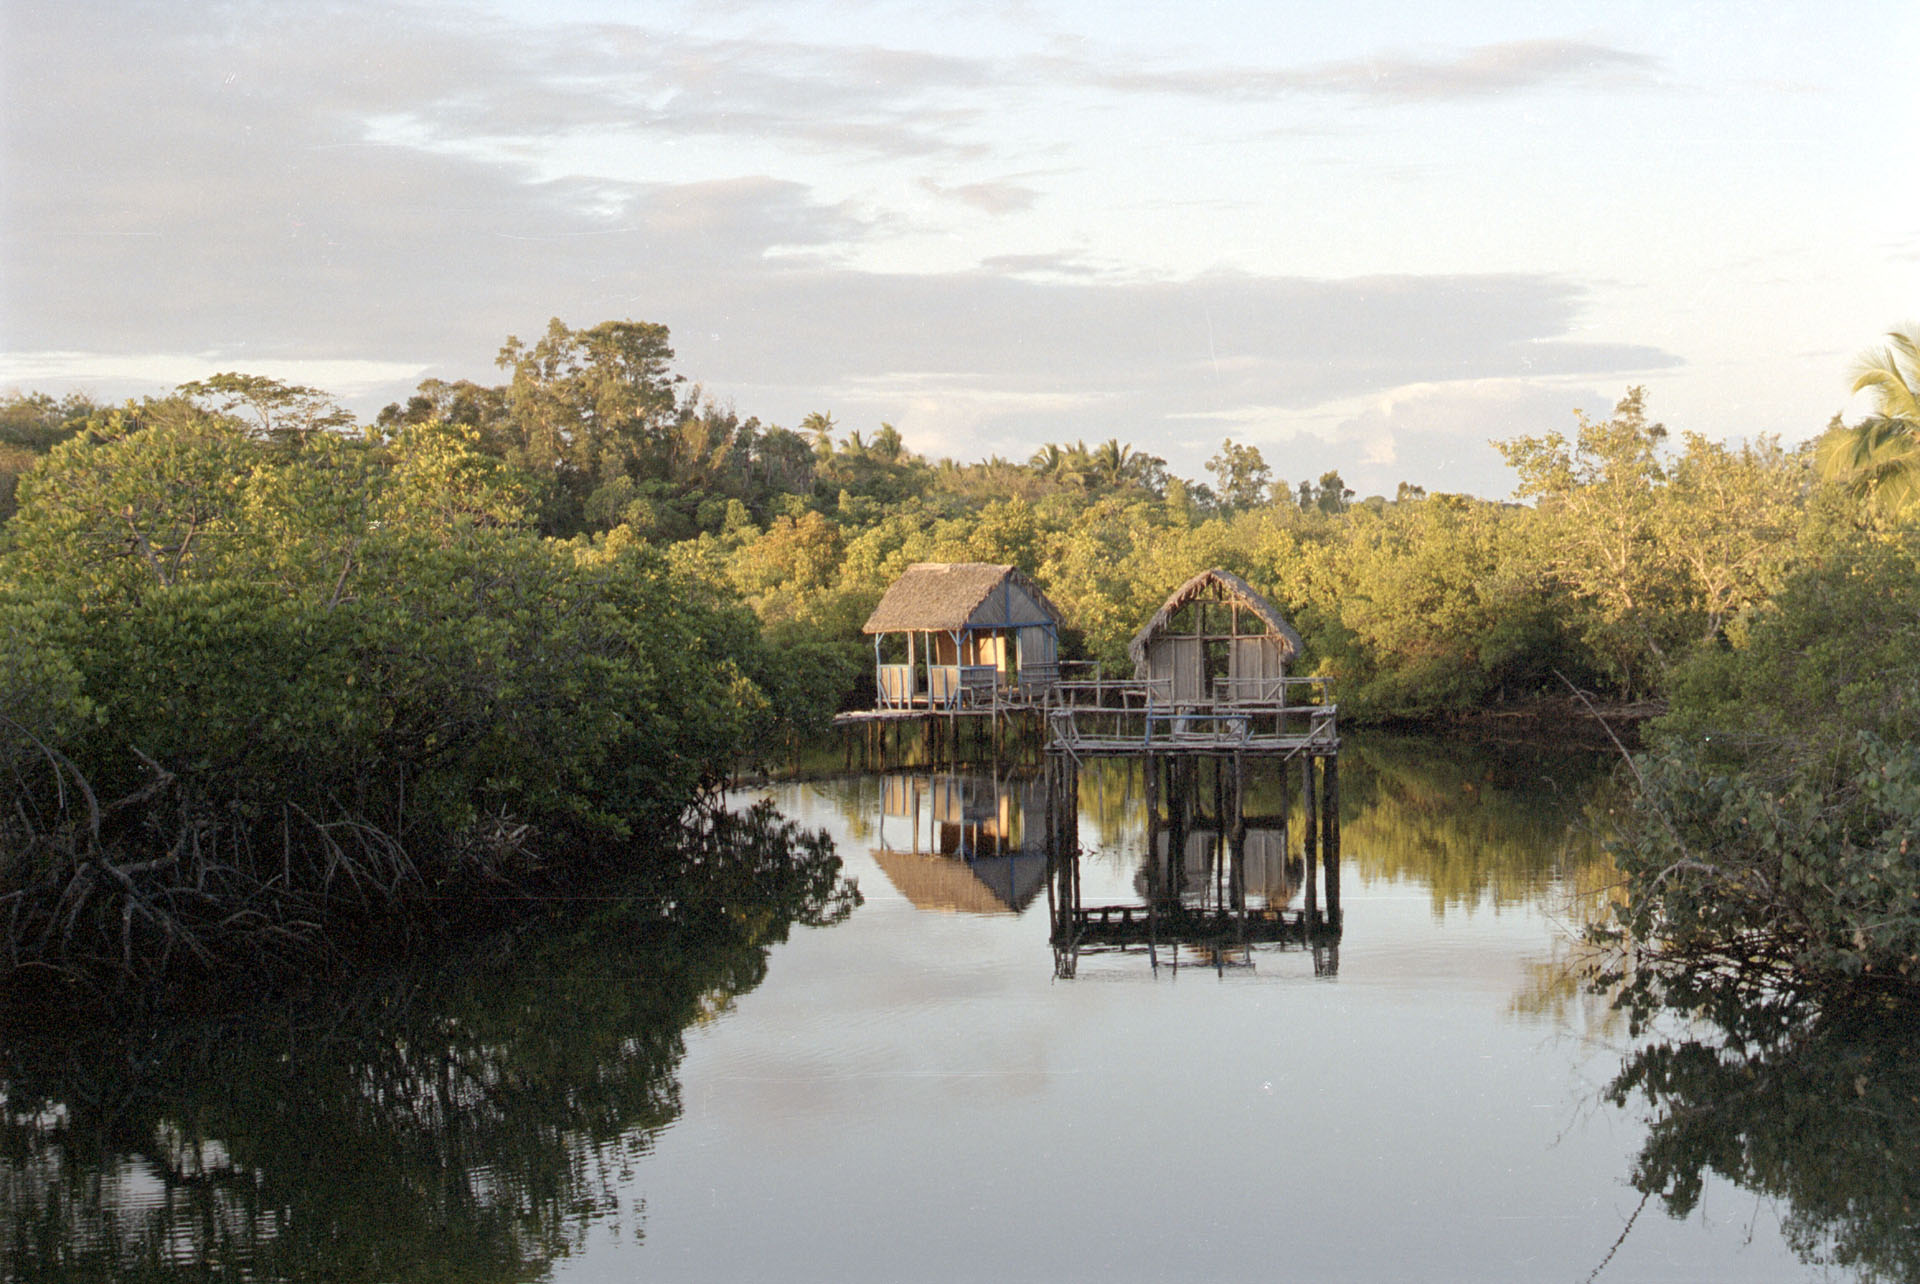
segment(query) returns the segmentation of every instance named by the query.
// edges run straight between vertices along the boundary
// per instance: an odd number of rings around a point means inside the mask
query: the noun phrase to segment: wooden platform
[[[1129,756],[1174,756],[1187,755],[1217,757],[1239,754],[1262,757],[1335,757],[1341,749],[1339,740],[1298,737],[1233,738],[1204,736],[1147,738],[1117,736],[1084,738],[1070,742],[1050,741],[1047,747],[1049,753],[1059,753],[1075,758]]]
[[[1124,709],[1066,708],[1049,710],[1047,750],[1073,757],[1136,755],[1231,755],[1332,757],[1339,753],[1336,705],[1297,705],[1218,704],[1187,707],[1140,707]]]
[[[1045,706],[1035,703],[1002,703],[990,705],[943,708],[929,708],[925,706],[882,708],[843,712],[833,717],[832,726],[841,727],[879,723],[917,722],[932,719],[960,718],[965,719],[988,719],[1000,717],[1041,716],[1045,711]]]
[[[1161,685],[1143,680],[1060,682],[1042,690],[1002,690],[949,704],[896,705],[843,713],[834,718],[835,727],[888,726],[934,721],[991,721],[997,730],[1001,725],[1043,725],[1046,751],[1073,757],[1141,755],[1226,755],[1335,757],[1338,753],[1337,711],[1323,679],[1269,680],[1274,699],[1236,699],[1230,686],[1208,702],[1172,703]],[[1314,700],[1289,702],[1286,693],[1297,688],[1309,689]]]
[[[1273,908],[1245,910],[1156,907],[1135,904],[1082,907],[1069,910],[1072,922],[1056,924],[1056,944],[1081,946],[1162,944],[1309,943],[1318,935],[1338,940],[1339,928],[1318,912]]]

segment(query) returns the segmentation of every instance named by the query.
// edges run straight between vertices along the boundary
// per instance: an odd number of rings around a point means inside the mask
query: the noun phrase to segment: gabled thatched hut
[[[1128,647],[1137,680],[1145,681],[1154,703],[1189,706],[1212,704],[1283,704],[1286,664],[1302,653],[1301,638],[1278,610],[1243,579],[1225,570],[1210,569],[1181,584]]]
[[[862,629],[875,638],[876,686],[881,707],[951,708],[1031,695],[1052,685],[1058,678],[1060,614],[1037,585],[1010,565],[973,563],[922,563],[911,566],[888,590]]]

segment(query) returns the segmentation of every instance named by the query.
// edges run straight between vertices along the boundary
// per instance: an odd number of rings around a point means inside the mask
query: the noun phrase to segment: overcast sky
[[[997,4],[505,3],[166,3],[0,0],[0,387],[135,396],[230,368],[320,385],[366,415],[429,376],[499,381],[493,359],[506,337],[624,317],[670,326],[681,372],[742,412],[790,426],[815,409],[863,431],[891,420],[916,450],[959,458],[1026,457],[1041,442],[1120,437],[1195,477],[1225,437],[1254,445],[1293,481],[1336,467],[1364,495],[1400,482],[1504,496],[1512,485],[1489,439],[1573,427],[1576,407],[1601,415],[1634,383],[1671,429],[1805,439],[1845,408],[1849,361],[1891,327],[1920,318],[1920,5],[1496,4]]]

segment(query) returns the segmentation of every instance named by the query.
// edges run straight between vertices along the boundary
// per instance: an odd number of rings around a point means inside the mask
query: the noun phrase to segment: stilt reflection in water
[[[1056,976],[1071,979],[1084,955],[1108,952],[1144,952],[1153,971],[1197,961],[1217,971],[1254,968],[1257,950],[1310,950],[1316,976],[1337,976],[1342,925],[1336,764],[1331,757],[1249,761],[1235,756],[1149,756],[1139,760],[1145,777],[1145,854],[1134,878],[1134,899],[1089,903],[1084,891],[1078,835],[1079,765],[1066,756],[1051,757],[1045,779],[1050,934]],[[1299,845],[1291,844],[1291,795],[1297,781],[1300,798]],[[1261,793],[1271,800],[1264,811],[1254,806],[1254,785],[1275,784]]]
[[[873,856],[884,874],[907,899],[920,909],[972,913],[1019,913],[1036,899],[1047,878],[1046,827],[1037,779],[1005,778],[989,773],[946,773],[920,775],[897,773],[882,778],[882,812]]]

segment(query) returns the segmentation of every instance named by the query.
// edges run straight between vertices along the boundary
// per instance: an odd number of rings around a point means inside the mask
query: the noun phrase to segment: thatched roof
[[[1303,644],[1298,634],[1273,605],[1242,579],[1230,572],[1216,568],[1198,574],[1176,589],[1155,615],[1130,643],[1129,653],[1137,672],[1145,669],[1148,646],[1153,637],[1166,630],[1174,613],[1187,604],[1204,596],[1209,600],[1229,602],[1261,618],[1276,638],[1284,659],[1291,660],[1300,654]]]
[[[876,862],[890,881],[919,910],[981,914],[1018,913],[1034,900],[1047,881],[1047,861],[1044,853],[1033,852],[997,857],[964,858],[881,849],[872,850]]]
[[[1061,623],[1060,613],[1032,581],[1010,565],[975,563],[914,563],[888,590],[863,627],[864,633],[999,628]],[[1004,585],[1015,585],[1034,607],[1007,612],[1006,602],[1020,599],[994,592]]]

